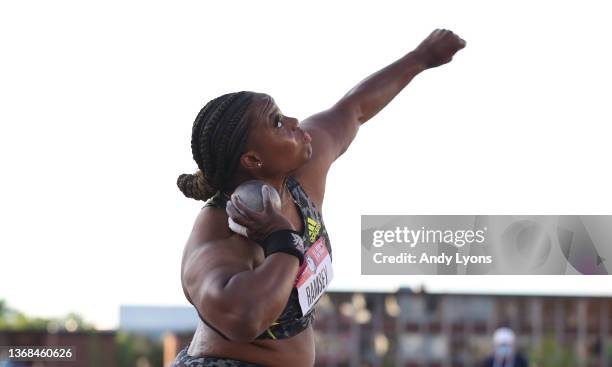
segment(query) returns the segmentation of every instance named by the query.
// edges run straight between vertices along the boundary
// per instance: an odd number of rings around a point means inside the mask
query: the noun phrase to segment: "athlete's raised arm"
[[[465,47],[466,42],[449,30],[441,29],[436,29],[413,50],[396,61],[364,79],[351,89],[336,103],[330,108],[306,118],[301,122],[301,127],[311,135],[313,152],[311,159],[302,169],[303,177],[319,177],[319,182],[323,182],[329,168],[334,161],[347,150],[357,133],[360,126],[374,116],[383,108],[421,71],[448,63],[456,52]],[[324,183],[321,187],[311,186],[315,191],[324,190]],[[322,191],[313,194],[322,196]]]

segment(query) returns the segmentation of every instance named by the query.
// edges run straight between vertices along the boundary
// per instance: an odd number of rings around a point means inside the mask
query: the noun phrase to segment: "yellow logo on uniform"
[[[309,238],[310,242],[314,242],[316,239],[319,233],[322,225],[310,217],[307,218],[308,228]]]

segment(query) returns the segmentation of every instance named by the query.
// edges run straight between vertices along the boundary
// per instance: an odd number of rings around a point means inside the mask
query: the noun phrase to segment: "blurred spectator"
[[[515,335],[513,331],[505,326],[496,330],[493,337],[494,353],[485,359],[482,365],[484,367],[528,367],[528,363],[525,357],[516,351],[515,342]]]

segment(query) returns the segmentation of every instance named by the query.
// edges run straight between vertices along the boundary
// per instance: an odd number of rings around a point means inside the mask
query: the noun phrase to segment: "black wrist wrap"
[[[286,229],[284,230],[279,230],[271,233],[263,240],[261,244],[264,250],[265,257],[277,252],[284,252],[296,256],[299,260],[300,267],[305,259],[303,254],[304,250],[303,240],[297,231]]]

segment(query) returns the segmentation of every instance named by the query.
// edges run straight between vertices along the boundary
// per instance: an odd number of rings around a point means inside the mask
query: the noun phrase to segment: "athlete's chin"
[[[304,145],[303,145],[300,150],[297,154],[296,156],[298,163],[299,161],[298,166],[296,169],[307,163],[311,160],[313,151],[312,147],[309,143]]]

